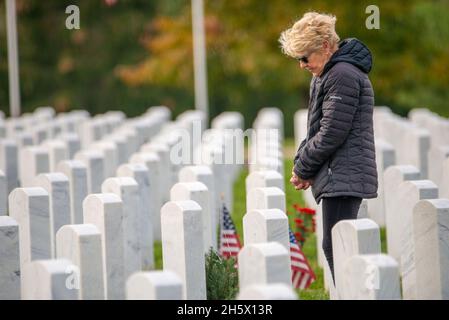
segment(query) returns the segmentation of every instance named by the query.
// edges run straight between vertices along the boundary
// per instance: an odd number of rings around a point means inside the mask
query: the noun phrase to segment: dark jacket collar
[[[357,67],[365,73],[369,73],[372,67],[372,55],[368,47],[359,40],[355,38],[349,38],[344,40],[339,43],[339,49],[334,53],[330,59],[326,64],[320,77],[324,76],[336,63],[341,62],[346,62],[351,64]]]

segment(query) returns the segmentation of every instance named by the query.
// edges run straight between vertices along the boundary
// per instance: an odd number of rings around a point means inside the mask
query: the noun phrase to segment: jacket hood
[[[339,43],[339,48],[332,56],[325,66],[322,74],[324,74],[332,68],[336,63],[341,62],[346,62],[351,64],[355,66],[365,73],[369,73],[372,67],[372,55],[368,47],[359,40],[355,38],[349,38],[344,40]]]

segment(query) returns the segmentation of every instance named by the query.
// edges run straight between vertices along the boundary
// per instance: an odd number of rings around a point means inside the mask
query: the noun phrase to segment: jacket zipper
[[[333,174],[332,170],[331,165],[332,158],[330,158],[328,166],[328,173],[330,188],[331,191],[333,191]]]

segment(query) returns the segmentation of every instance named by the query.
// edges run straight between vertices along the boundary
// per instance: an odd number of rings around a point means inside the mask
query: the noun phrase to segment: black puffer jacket
[[[364,198],[376,198],[378,186],[373,127],[373,117],[374,95],[371,83],[367,75],[372,68],[372,57],[368,48],[357,39],[351,38],[341,42],[338,49],[325,66],[321,75],[312,79],[308,112],[308,123],[307,138],[300,144],[295,159],[294,171],[301,179],[313,179],[312,192],[318,204],[322,197],[353,196]]]

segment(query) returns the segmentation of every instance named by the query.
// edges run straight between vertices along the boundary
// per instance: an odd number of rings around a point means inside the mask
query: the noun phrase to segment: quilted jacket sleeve
[[[360,82],[357,74],[352,70],[343,64],[338,64],[329,71],[328,79],[325,81],[323,91],[324,97],[322,105],[322,118],[320,121],[320,128],[316,135],[311,138],[298,153],[297,161],[295,163],[294,172],[302,179],[310,179],[314,177],[327,160],[345,141],[352,127],[353,118],[358,106],[360,91]]]
[[[300,146],[299,146],[294,159],[294,164],[296,164],[298,160],[301,149],[305,146],[306,142],[306,139],[305,139],[301,142]]]

